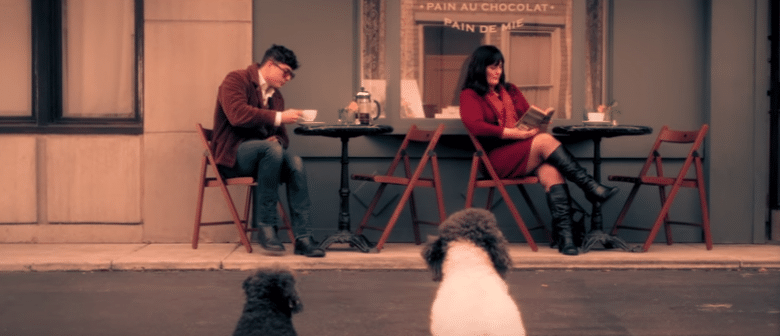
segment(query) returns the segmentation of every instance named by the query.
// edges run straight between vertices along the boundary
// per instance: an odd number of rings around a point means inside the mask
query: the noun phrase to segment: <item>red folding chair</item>
[[[469,137],[475,149],[473,156],[466,197],[465,207],[468,208],[472,206],[474,193],[476,188],[489,188],[486,209],[490,210],[493,198],[494,189],[498,190],[526,240],[533,251],[538,251],[537,246],[533,238],[530,234],[530,230],[540,229],[544,230],[546,237],[551,241],[550,235],[543,223],[543,221],[525,188],[525,185],[539,183],[537,176],[530,176],[514,178],[499,178],[488,158],[487,154],[477,139],[473,135],[469,133]],[[508,193],[505,186],[516,185],[536,220],[538,225],[531,228],[527,228],[517,208]],[[484,172],[487,176],[480,177],[480,172]]]
[[[611,234],[615,236],[620,228],[646,231],[650,232],[642,248],[643,251],[647,251],[654,240],[662,224],[666,232],[666,240],[668,245],[673,244],[672,231],[671,225],[697,226],[702,228],[707,250],[712,250],[712,243],[709,218],[701,156],[698,152],[703,142],[709,126],[705,123],[700,129],[693,131],[670,130],[667,126],[663,126],[638,176],[633,177],[627,176],[609,175],[609,181],[615,181],[633,183],[633,186],[612,230]],[[622,223],[639,189],[643,185],[657,186],[659,190],[660,200],[662,207],[651,228],[628,225]],[[698,190],[702,219],[701,223],[695,223],[669,220],[669,211],[678,193],[681,188],[694,188]],[[660,151],[662,144],[682,144],[690,146],[689,150],[682,167],[675,177],[664,176],[663,161]],[[687,179],[692,164],[695,176]],[[651,166],[655,166],[656,175],[648,174]],[[671,187],[667,195],[666,187]]]
[[[241,244],[245,247],[248,253],[252,253],[252,248],[246,233],[258,230],[248,226],[249,212],[251,208],[252,190],[257,185],[253,177],[246,177],[224,178],[218,171],[211,146],[213,132],[209,129],[204,129],[199,122],[196,127],[204,149],[199,180],[199,189],[192,242],[192,248],[197,250],[201,226],[227,225],[234,224],[238,232]],[[225,221],[202,222],[205,188],[220,188],[231,216],[231,220]],[[242,219],[239,215],[232,197],[227,186],[240,186],[247,187],[247,195]],[[289,219],[280,202],[278,208],[284,226],[279,229],[288,230],[290,239],[294,242],[294,237]],[[210,166],[214,176],[212,177],[207,174]]]
[[[407,133],[388,170],[384,175],[353,174],[352,179],[357,180],[380,183],[374,197],[370,203],[356,233],[361,234],[364,229],[370,229],[384,231],[376,245],[376,250],[381,250],[398,220],[401,212],[408,200],[411,214],[415,240],[415,244],[421,244],[419,225],[423,224],[437,226],[446,219],[446,214],[441,186],[441,180],[438,159],[434,150],[444,129],[444,124],[440,124],[435,130],[426,130],[418,129],[416,125],[412,125]],[[394,185],[405,186],[404,191],[388,223],[383,227],[369,226],[368,222],[384,191],[388,185]],[[418,216],[413,190],[418,187],[434,188],[438,207],[439,222],[422,221]],[[412,170],[410,156],[407,149],[411,143],[428,144],[416,168]],[[395,171],[397,167],[403,160],[405,176],[396,176]],[[426,177],[421,176],[426,168],[429,160],[431,164],[432,176]]]

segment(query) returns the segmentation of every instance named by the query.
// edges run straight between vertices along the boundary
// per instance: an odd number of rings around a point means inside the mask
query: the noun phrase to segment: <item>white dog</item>
[[[430,318],[430,329],[433,336],[476,335],[526,335],[518,307],[510,295],[504,277],[512,263],[507,250],[507,241],[497,226],[495,216],[487,210],[470,208],[456,212],[440,225],[440,237],[425,247],[422,254],[432,272],[435,281],[441,281],[432,306]]]

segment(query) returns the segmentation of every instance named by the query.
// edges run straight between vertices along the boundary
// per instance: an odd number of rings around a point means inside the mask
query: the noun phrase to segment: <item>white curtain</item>
[[[133,0],[63,0],[63,117],[133,117],[134,83],[134,7]]]
[[[31,5],[30,0],[0,0],[0,116],[32,116],[31,92],[32,88],[31,51]]]

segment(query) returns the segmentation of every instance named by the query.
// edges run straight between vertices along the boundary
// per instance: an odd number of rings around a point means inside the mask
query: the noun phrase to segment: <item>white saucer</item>
[[[321,125],[325,123],[321,121],[301,121],[297,124],[304,126],[317,125]]]
[[[612,122],[608,121],[583,121],[584,126],[585,125],[592,126],[611,126],[612,124]]]

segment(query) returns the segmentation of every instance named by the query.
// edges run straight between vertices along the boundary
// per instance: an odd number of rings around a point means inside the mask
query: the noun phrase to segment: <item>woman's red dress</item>
[[[502,111],[497,110],[493,104],[485,97],[478,95],[473,89],[464,89],[460,94],[460,111],[461,119],[468,131],[477,138],[488,153],[488,157],[496,172],[502,178],[526,176],[526,168],[533,137],[525,140],[504,140],[500,138],[505,126],[501,126],[500,120],[505,120]],[[508,83],[506,90],[513,103],[515,112],[521,115],[527,111],[530,105],[516,86]],[[512,120],[518,120],[520,116],[515,116]]]

